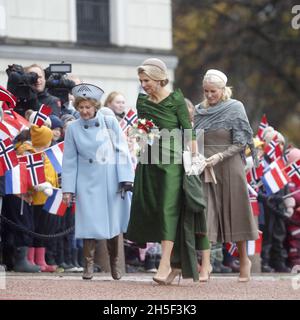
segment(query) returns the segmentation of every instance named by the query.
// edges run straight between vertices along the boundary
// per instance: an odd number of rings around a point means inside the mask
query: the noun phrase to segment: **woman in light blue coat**
[[[80,84],[73,88],[72,93],[75,97],[75,106],[80,114],[80,118],[69,125],[66,131],[64,149],[62,179],[63,201],[69,205],[75,195],[76,200],[75,223],[75,237],[84,239],[84,254],[85,264],[83,279],[92,279],[96,239],[108,239],[107,244],[109,254],[112,277],[117,280],[121,278],[121,274],[118,261],[118,234],[126,232],[129,219],[130,209],[130,198],[126,191],[132,191],[132,186],[134,175],[128,147],[117,120],[113,117],[103,115],[101,112],[97,112],[100,108],[100,99],[103,93],[102,89],[90,84]]]

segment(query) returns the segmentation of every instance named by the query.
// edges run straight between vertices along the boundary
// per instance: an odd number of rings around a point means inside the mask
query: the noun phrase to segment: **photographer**
[[[51,107],[52,111],[52,115],[53,114],[57,116],[60,117],[61,113],[61,103],[60,99],[56,97],[51,95],[48,93],[48,89],[45,88],[46,86],[45,72],[42,67],[36,64],[33,64],[29,66],[24,68],[25,73],[35,72],[38,75],[36,83],[32,85],[33,89],[37,92],[38,107],[33,110],[38,110],[41,104],[45,104]]]
[[[33,86],[38,80],[38,76],[35,72],[29,73],[25,73],[24,68],[20,65],[13,64],[8,66],[6,72],[8,77],[7,86],[7,90],[11,92],[17,99],[16,106],[14,110],[21,115],[24,116],[26,111],[29,109],[34,110],[38,110],[38,106],[39,108],[37,97],[37,93]]]

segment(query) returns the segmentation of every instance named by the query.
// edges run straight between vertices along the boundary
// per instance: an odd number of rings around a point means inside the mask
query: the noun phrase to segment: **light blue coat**
[[[72,122],[68,127],[66,132],[64,148],[62,176],[62,191],[65,192],[75,193],[76,197],[75,226],[75,237],[85,239],[109,239],[119,234],[127,231],[130,212],[130,194],[126,193],[125,200],[121,199],[121,195],[118,191],[120,182],[127,181],[133,182],[134,174],[129,152],[127,144],[117,120],[114,117],[106,116],[98,112],[95,118],[88,120],[79,119]],[[104,119],[109,129],[110,135],[108,133]]]

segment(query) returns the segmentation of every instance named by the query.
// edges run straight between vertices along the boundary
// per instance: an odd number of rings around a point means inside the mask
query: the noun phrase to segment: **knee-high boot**
[[[119,263],[118,248],[118,244],[119,236],[117,236],[111,239],[107,239],[107,247],[109,255],[110,261],[111,274],[113,279],[116,280],[117,280],[121,279],[121,275],[122,276],[120,267]]]
[[[93,278],[94,258],[95,252],[96,240],[94,239],[84,239],[83,242],[84,265],[84,269],[82,278],[85,280],[90,280]]]

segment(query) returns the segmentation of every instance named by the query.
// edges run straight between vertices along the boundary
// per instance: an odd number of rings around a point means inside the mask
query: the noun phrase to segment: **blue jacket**
[[[123,232],[127,232],[130,210],[130,194],[126,194],[125,200],[121,199],[121,195],[118,192],[120,182],[127,181],[133,182],[134,176],[129,150],[122,131],[116,119],[112,117],[104,116],[99,112],[95,118],[88,120],[79,119],[71,122],[66,131],[63,160],[62,179],[62,188],[63,192],[68,192],[75,193],[76,197],[75,226],[75,238],[109,239]],[[110,134],[109,136],[107,128],[109,129]]]

